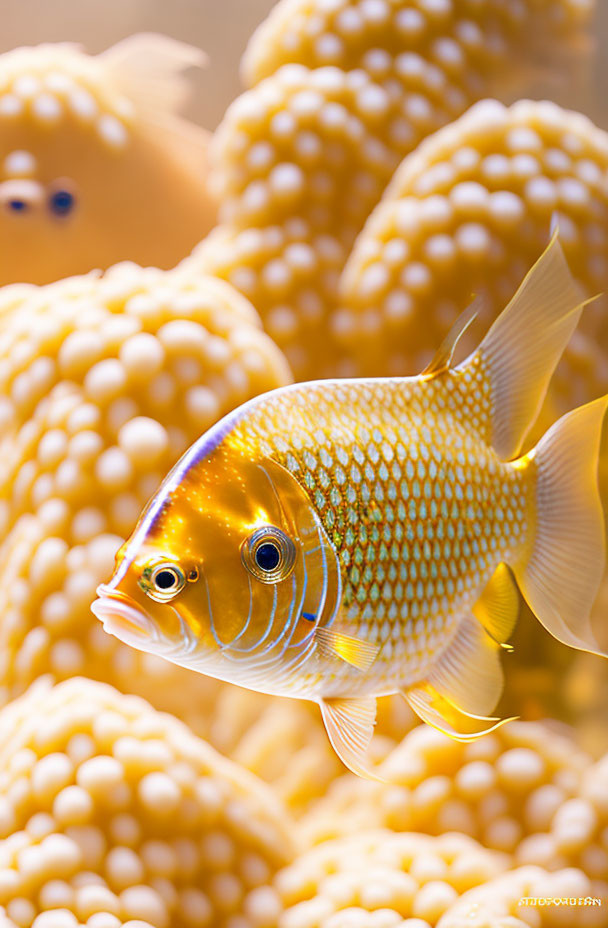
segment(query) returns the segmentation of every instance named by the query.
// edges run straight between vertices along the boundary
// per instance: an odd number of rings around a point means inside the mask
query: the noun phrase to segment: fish
[[[95,57],[66,42],[16,49],[0,56],[0,240],[0,285],[23,282],[41,284],[107,267],[126,259],[145,266],[172,267],[209,232],[216,219],[216,199],[207,188],[209,132],[179,115],[189,95],[188,69],[203,67],[207,58],[200,49],[164,36],[146,33],[130,36]]]
[[[557,233],[478,346],[463,362],[454,363],[456,344],[473,317],[469,311],[441,345],[434,360],[419,376],[321,381],[293,384],[254,398],[219,421],[189,449],[165,479],[117,556],[113,578],[99,587],[92,609],[107,631],[129,645],[205,674],[265,693],[318,702],[330,742],[345,765],[359,776],[380,778],[367,758],[379,696],[401,693],[420,719],[456,739],[472,741],[507,721],[492,715],[503,688],[502,657],[518,617],[521,593],[541,624],[564,645],[601,655],[588,618],[605,564],[604,523],[597,481],[600,436],[608,395],[567,413],[531,448],[522,450],[542,404],[552,374],[586,304],[570,273]]]

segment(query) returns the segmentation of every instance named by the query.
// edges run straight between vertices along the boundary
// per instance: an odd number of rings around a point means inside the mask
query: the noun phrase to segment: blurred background
[[[238,64],[249,37],[274,4],[275,0],[174,0],[65,0],[3,0],[0,52],[21,45],[33,45],[43,42],[69,41],[81,44],[89,53],[99,53],[122,38],[139,31],[157,31],[195,45],[207,51],[210,57],[206,72],[195,77],[197,89],[189,115],[210,130],[217,125],[227,105],[241,89],[238,72]],[[595,49],[583,100],[580,87],[574,87],[565,74],[563,82],[554,80],[548,89],[540,81],[530,96],[543,96],[543,89],[555,102],[582,110],[601,126],[608,129],[608,1],[598,0],[595,27]]]

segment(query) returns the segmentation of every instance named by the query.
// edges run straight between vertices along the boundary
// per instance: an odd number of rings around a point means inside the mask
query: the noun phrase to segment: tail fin
[[[597,478],[599,450],[603,419],[608,405],[608,395],[566,414],[549,430],[536,447],[534,457],[537,464],[536,523],[532,552],[528,561],[515,569],[516,579],[527,602],[541,623],[555,638],[572,647],[605,656],[594,638],[589,618],[589,614],[600,584],[605,564],[604,520]]]

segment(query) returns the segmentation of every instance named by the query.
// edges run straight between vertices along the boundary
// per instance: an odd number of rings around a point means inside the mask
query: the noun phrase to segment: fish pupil
[[[27,210],[27,204],[24,200],[18,199],[11,199],[8,204],[10,209],[14,211],[23,211]]]
[[[275,570],[279,565],[281,558],[281,554],[279,548],[274,544],[270,542],[264,542],[256,550],[255,555],[255,559],[258,566],[261,570],[268,571]]]
[[[163,590],[169,590],[175,586],[177,582],[177,578],[173,572],[169,570],[160,570],[154,579],[157,587]]]

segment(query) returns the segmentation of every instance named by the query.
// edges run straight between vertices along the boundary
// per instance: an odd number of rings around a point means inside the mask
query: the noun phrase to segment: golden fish
[[[553,371],[584,307],[556,236],[476,350],[460,366],[450,366],[454,347],[471,315],[447,339],[432,364],[419,377],[311,382],[278,389],[248,402],[215,425],[180,460],[146,508],[131,538],[120,548],[113,580],[99,588],[93,609],[108,631],[135,647],[212,676],[264,692],[318,701],[333,748],[353,772],[369,775],[364,756],[372,736],[377,696],[401,692],[422,719],[457,738],[472,739],[502,722],[489,716],[503,687],[499,656],[516,620],[520,590],[539,620],[557,639],[573,647],[598,652],[588,619],[604,565],[604,525],[597,485],[598,444],[608,396],[573,411],[558,421],[532,450],[520,457],[521,445],[538,412]]]
[[[212,227],[216,207],[206,188],[206,156],[208,133],[176,115],[188,92],[184,70],[205,63],[202,51],[162,35],[144,34],[127,38],[98,56],[88,56],[72,45],[60,44],[16,49],[0,57],[0,284],[24,281],[41,284],[126,260],[167,268],[174,266]]]

